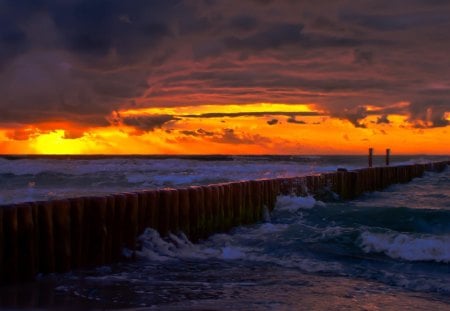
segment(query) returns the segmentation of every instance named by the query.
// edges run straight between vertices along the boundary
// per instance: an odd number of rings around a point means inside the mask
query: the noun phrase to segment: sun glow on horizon
[[[306,104],[300,105],[259,103],[243,105],[208,105],[177,107],[146,108],[120,111],[116,113],[119,121],[105,127],[88,127],[71,123],[47,123],[28,125],[21,128],[0,129],[0,153],[5,154],[243,154],[365,154],[368,146],[380,151],[390,147],[397,154],[423,153],[432,154],[450,154],[450,148],[442,144],[443,138],[447,135],[448,127],[418,128],[409,122],[408,116],[399,114],[391,114],[383,120],[380,108],[375,106],[365,107],[371,113],[359,121],[359,127],[347,120],[333,117],[314,105]],[[123,120],[128,117],[142,119],[146,128]],[[166,115],[174,116],[155,125],[152,117]],[[146,122],[148,117],[151,128]]]
[[[268,114],[271,112],[302,113],[307,113],[314,112],[323,113],[323,111],[317,108],[316,104],[293,104],[271,103],[254,103],[252,104],[238,104],[216,105],[201,105],[189,106],[167,107],[156,107],[133,109],[120,110],[118,113],[123,116],[135,116],[159,114],[167,114],[179,116],[192,115],[199,115],[213,113],[252,113],[267,112]]]

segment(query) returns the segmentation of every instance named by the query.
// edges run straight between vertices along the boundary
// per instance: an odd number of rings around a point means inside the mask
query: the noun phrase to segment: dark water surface
[[[319,172],[334,171],[337,167],[358,168],[367,166],[367,156],[362,156],[0,156],[0,205],[14,202],[43,200],[90,195],[102,195],[111,193],[133,191],[151,188],[178,187],[193,185],[201,185],[240,180],[296,176]],[[448,159],[441,156],[393,156],[391,162],[395,164],[409,164],[419,162],[428,162]],[[385,159],[379,156],[374,158],[374,165],[383,165]]]
[[[406,184],[392,186],[382,192],[366,193],[357,200],[346,202],[320,202],[311,197],[279,196],[275,209],[260,223],[250,226],[236,228],[227,234],[217,234],[197,244],[192,244],[182,236],[172,236],[162,240],[154,230],[148,229],[141,237],[142,250],[138,252],[136,260],[110,266],[58,275],[42,276],[36,283],[0,288],[0,307],[7,308],[20,306],[25,308],[98,309],[112,308],[154,310],[450,310],[450,169],[442,173],[429,173]],[[263,166],[273,177],[284,169],[288,172],[295,167],[301,172],[327,170],[351,163],[352,159],[337,158],[333,160],[314,160],[315,166],[286,161],[232,159],[233,166],[220,166],[222,159],[211,167],[211,171],[223,172],[226,179],[234,176],[229,168],[243,170],[253,177]],[[189,176],[207,176],[206,172],[195,175],[200,168],[205,169],[211,161],[184,159],[180,161],[198,162]],[[159,170],[170,167],[164,158]],[[175,173],[172,177],[175,181],[181,174]],[[34,176],[39,175],[42,171],[34,171]],[[233,173],[239,178],[241,171]],[[68,171],[69,175],[81,174]]]

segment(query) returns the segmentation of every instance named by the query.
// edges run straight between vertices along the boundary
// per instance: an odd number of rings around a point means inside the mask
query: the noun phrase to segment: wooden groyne
[[[345,200],[355,198],[364,192],[380,190],[392,184],[408,182],[414,178],[422,176],[425,171],[442,171],[450,162],[444,161],[435,163],[367,168],[348,171],[341,168],[334,172],[297,177],[242,181],[177,189],[159,189],[91,197],[82,197],[48,201],[23,203],[0,206],[0,283],[11,283],[34,279],[38,273],[64,272],[75,269],[98,266],[115,262],[122,259],[124,247],[134,252],[138,247],[138,236],[148,227],[156,229],[162,236],[183,231],[190,240],[195,241],[205,238],[214,233],[226,231],[236,226],[254,223],[262,219],[266,207],[270,212],[275,206],[277,195],[320,195],[331,190]]]

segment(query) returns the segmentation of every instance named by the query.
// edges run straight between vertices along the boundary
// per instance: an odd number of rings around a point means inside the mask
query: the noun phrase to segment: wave
[[[298,176],[316,172],[329,170],[324,167],[315,167],[310,163],[258,161],[236,160],[231,161],[215,158],[203,162],[196,159],[164,158],[160,159],[133,157],[123,158],[103,158],[95,159],[87,158],[61,159],[57,161],[51,158],[46,158],[9,160],[4,158],[0,158],[0,197],[4,197],[3,203],[17,203],[23,200],[22,196],[12,196],[4,191],[21,189],[18,193],[25,191],[30,182],[35,183],[34,192],[38,198],[45,198],[50,191],[59,197],[66,193],[74,193],[78,195],[89,195],[95,187],[99,194],[113,191],[136,191],[151,188],[178,187],[226,182],[241,180]]]
[[[295,196],[286,196],[282,195],[277,197],[276,204],[277,211],[287,211],[294,212],[300,209],[311,209],[316,206],[322,206],[325,204],[322,202],[317,200],[312,196],[299,197]]]
[[[391,232],[383,233],[378,233],[368,231],[361,233],[359,245],[364,252],[369,253],[383,253],[388,256],[395,259],[400,259],[410,261],[432,261],[446,263],[450,263],[450,235],[441,236],[427,235],[417,235],[402,233]]]

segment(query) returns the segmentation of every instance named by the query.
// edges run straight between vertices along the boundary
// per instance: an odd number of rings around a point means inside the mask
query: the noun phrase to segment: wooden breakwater
[[[424,171],[441,171],[450,163],[445,161],[436,163],[368,168],[349,171],[343,169],[333,172],[307,176],[234,182],[203,186],[195,186],[179,189],[159,189],[92,197],[84,197],[38,202],[30,202],[0,206],[0,284],[31,280],[39,273],[65,272],[74,269],[104,265],[121,260],[123,249],[136,250],[138,237],[147,227],[155,228],[162,236],[183,231],[190,240],[196,241],[218,232],[226,231],[236,226],[254,223],[262,219],[265,208],[272,210],[275,206],[277,196],[281,194],[308,195],[319,195],[330,189],[345,200],[355,198],[364,192],[380,190],[394,183],[404,183],[423,175]]]

